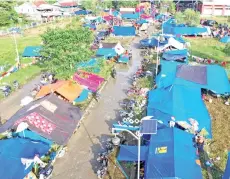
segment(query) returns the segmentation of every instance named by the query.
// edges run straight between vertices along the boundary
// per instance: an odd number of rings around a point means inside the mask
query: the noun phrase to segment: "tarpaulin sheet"
[[[0,140],[0,159],[1,163],[0,172],[0,177],[3,179],[23,179],[32,169],[33,163],[26,168],[26,165],[23,164],[21,160],[23,158],[30,159],[34,159],[35,155],[39,155],[39,157],[40,157],[47,153],[50,148],[50,146],[43,143],[35,142],[37,143],[30,141],[32,140],[16,138],[10,138],[12,139]]]
[[[85,15],[90,14],[90,11],[84,10],[79,10],[74,12],[76,16],[77,15]]]
[[[78,103],[81,102],[82,102],[88,99],[89,91],[90,90],[84,89],[81,93],[79,97],[74,100],[74,102]]]
[[[22,56],[25,57],[41,57],[40,50],[41,50],[41,46],[29,46],[25,48],[23,53]]]
[[[129,61],[129,56],[128,56],[122,55],[124,56],[121,56],[118,60],[119,63],[128,63]]]
[[[117,55],[117,54],[115,50],[116,49],[110,48],[99,48],[96,53],[97,57],[98,56],[113,57]]]
[[[223,175],[223,178],[221,179],[229,179],[230,177],[230,151],[228,154],[228,158],[226,166],[225,171]]]
[[[165,89],[157,89],[153,90],[150,94],[150,96],[148,99],[148,110],[155,109],[156,109],[164,113],[172,116],[175,117],[176,121],[184,121],[190,123],[188,118],[192,118],[196,120],[199,124],[199,129],[203,129],[204,127],[209,134],[210,139],[212,135],[211,128],[211,119],[209,115],[208,111],[201,97],[201,91],[199,88],[195,88],[177,85],[172,86]],[[167,125],[169,121],[167,116],[165,119],[165,115],[163,119],[157,118],[157,119],[162,121],[163,123]],[[163,120],[168,120],[166,121]]]
[[[119,153],[117,159],[119,161],[138,161],[138,146],[132,146],[124,145],[120,145],[120,148]],[[149,147],[145,146],[141,146],[140,149],[140,161],[144,161],[146,160],[147,148]]]
[[[55,142],[60,145],[66,145],[68,141],[72,135],[81,119],[81,113],[79,108],[74,106],[68,102],[63,101],[53,94],[52,94],[45,97],[35,101],[29,104],[22,108],[11,117],[5,124],[0,127],[0,133],[2,133],[9,129],[13,128],[17,128],[18,124],[23,121],[29,125],[29,129],[50,140]]]
[[[165,60],[172,60],[176,61],[174,60],[179,60],[184,59],[182,60],[187,62],[188,53],[187,49],[182,49],[184,50],[172,50],[164,52],[162,58]]]
[[[113,32],[115,36],[135,36],[136,32],[135,27],[131,26],[114,26],[113,29],[114,31]]]
[[[222,38],[221,37],[220,42],[225,43],[230,43],[230,36],[226,36]]]
[[[124,13],[123,15],[122,13],[122,18],[125,19],[138,19],[140,15],[139,13]]]
[[[36,141],[40,142],[50,145],[54,144],[53,143],[53,142],[47,139],[32,131],[28,130],[24,130],[24,131],[17,133],[14,134],[18,136],[18,137],[28,139],[32,141]]]
[[[163,61],[162,59],[161,64],[161,71],[157,77],[156,80],[158,88],[163,87],[163,88],[176,84],[191,87],[196,87],[200,89],[202,89],[201,88],[210,90],[217,94],[221,94],[230,93],[230,86],[227,74],[224,68],[218,65],[206,65],[207,71],[206,75],[207,77],[207,84],[205,85],[200,84],[195,82],[189,81],[185,79],[176,77],[177,65],[181,65],[181,63],[174,62],[170,61]],[[186,72],[191,76],[195,76],[195,71],[190,70],[190,71]],[[188,65],[192,68],[196,68],[196,66]],[[202,78],[202,76],[198,76],[197,78]],[[205,65],[201,65],[199,66],[203,66]]]
[[[197,158],[196,153],[196,148],[194,148],[192,140],[192,135],[176,128],[165,128],[158,130],[157,135],[151,135],[147,158],[145,162],[145,177],[151,179],[177,178],[186,179],[202,179],[201,167],[196,163]]]

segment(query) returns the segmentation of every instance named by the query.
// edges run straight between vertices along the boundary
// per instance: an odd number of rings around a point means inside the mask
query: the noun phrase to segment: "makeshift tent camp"
[[[225,43],[230,43],[230,36],[226,36],[222,38],[221,37],[220,42]]]
[[[82,85],[86,86],[88,89],[94,92],[96,92],[101,84],[102,84],[104,80],[105,79],[95,74],[87,72],[81,71],[79,71],[75,73],[73,79]],[[84,77],[84,78],[81,76],[82,74]]]
[[[185,47],[184,43],[179,42],[179,41],[172,37],[171,36],[168,40],[167,38],[167,44],[160,46],[158,46],[160,47],[156,49],[159,51],[162,51],[169,47],[174,47],[175,49],[179,49],[180,50],[185,49]]]
[[[201,88],[210,90],[217,94],[221,94],[230,93],[230,85],[228,79],[227,74],[224,68],[218,65],[184,65],[169,61],[161,61],[161,71],[157,77],[156,80],[157,85],[159,88],[163,87],[164,88],[176,84],[191,87],[196,87],[200,89],[202,89]]]
[[[114,26],[113,28],[113,32],[115,36],[135,36],[136,32],[135,27],[129,26]]]
[[[225,169],[225,171],[223,175],[222,179],[229,179],[230,177],[230,151],[228,154],[228,158],[227,163]]]
[[[22,108],[11,117],[5,124],[0,127],[0,134],[12,128],[16,128],[22,122],[26,122],[29,126],[30,130],[37,133],[42,136],[60,145],[66,145],[68,141],[72,135],[80,121],[81,117],[81,113],[79,108],[74,106],[71,104],[60,99],[53,94],[50,95],[35,101]]]
[[[162,179],[170,178],[174,179],[178,178],[185,179],[202,179],[201,167],[199,166],[196,154],[196,150],[193,145],[192,140],[193,136],[180,130],[176,128],[165,128],[158,130],[157,135],[152,135],[151,138],[148,151],[147,159],[145,163],[145,178],[157,179],[161,178]]]
[[[120,161],[138,161],[138,146],[132,146],[124,145],[120,145],[120,148],[119,153],[117,157],[117,160]],[[145,161],[147,157],[147,151],[148,147],[146,146],[141,146],[141,150],[140,148],[141,153],[140,157],[140,161]]]
[[[79,103],[84,101],[88,99],[89,90],[88,89],[84,89],[81,93],[79,97],[74,100],[74,103]]]
[[[29,46],[25,48],[23,53],[22,56],[25,57],[41,57],[40,50],[41,50],[41,46]]]
[[[103,43],[101,44],[102,48],[110,49],[114,49],[117,54],[120,55],[124,53],[125,51],[124,47],[119,43]]]
[[[87,27],[93,30],[96,30],[96,25],[94,24],[89,24],[91,23],[87,24],[83,24],[83,27]]]
[[[76,16],[77,15],[84,15],[91,14],[91,12],[86,10],[79,10],[74,12]]]
[[[175,61],[184,62],[188,62],[188,50],[186,49],[182,49],[184,50],[172,50],[164,52],[162,57],[164,60]]]
[[[147,110],[152,111],[150,110],[155,109],[163,113],[162,115],[160,112],[160,116],[154,116],[159,120],[161,120],[164,124],[168,125],[168,123],[173,115],[177,121],[181,121],[183,122],[191,125],[189,120],[191,119],[191,118],[196,120],[199,124],[199,129],[205,129],[209,134],[210,139],[212,135],[211,128],[211,119],[204,103],[202,99],[201,98],[201,91],[199,88],[189,87],[177,85],[173,85],[165,89],[157,89],[149,92],[149,96]],[[163,114],[167,114],[168,115],[163,115]]]
[[[53,84],[49,84],[42,87],[41,90],[37,93],[36,98],[40,98],[45,96],[53,92],[55,92],[59,94],[64,97],[71,102],[77,98],[81,93],[83,89],[80,85],[70,81],[59,81]]]
[[[0,171],[0,175],[2,179],[10,179],[23,178],[31,171],[33,166],[33,162],[31,163],[27,163],[27,166],[23,161],[27,160],[25,159],[33,160],[35,156],[35,155],[39,155],[40,157],[47,153],[50,148],[50,146],[43,143],[37,142],[33,142],[30,140],[26,139],[14,138],[10,138],[12,139],[0,140],[0,158],[1,164]]]
[[[119,63],[128,63],[129,61],[129,56],[125,55],[124,55],[120,56],[120,58],[118,60]]]

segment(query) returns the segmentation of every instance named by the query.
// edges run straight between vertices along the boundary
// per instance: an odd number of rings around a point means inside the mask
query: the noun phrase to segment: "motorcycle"
[[[0,87],[0,89],[2,92],[4,96],[5,97],[9,96],[9,95],[11,92],[11,86],[10,86],[6,84],[6,85]]]
[[[15,80],[14,82],[13,80],[13,85],[14,89],[17,89],[15,90],[19,89],[19,84],[17,80]]]
[[[50,161],[45,167],[41,167],[39,173],[39,179],[50,179],[52,176],[53,167]]]

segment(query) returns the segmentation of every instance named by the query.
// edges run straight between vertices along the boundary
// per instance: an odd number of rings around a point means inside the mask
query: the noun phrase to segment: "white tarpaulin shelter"
[[[181,50],[185,48],[185,45],[182,43],[181,43],[172,37],[170,37],[168,41],[168,44],[167,44],[163,46],[159,46],[161,47],[157,48],[157,51],[162,51],[171,46],[179,50]]]

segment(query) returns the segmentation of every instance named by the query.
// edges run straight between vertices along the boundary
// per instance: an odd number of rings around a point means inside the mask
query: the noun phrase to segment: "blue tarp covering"
[[[153,47],[157,47],[158,45],[158,40],[155,38],[147,39],[149,38],[141,40],[139,41],[141,42],[139,42],[142,46],[152,48]],[[159,47],[166,45],[168,42],[169,41],[165,41],[163,42],[159,42]]]
[[[108,48],[99,48],[96,53],[97,57],[98,56],[113,57],[117,55],[116,51],[114,50],[116,49]]]
[[[230,177],[230,151],[228,154],[228,158],[225,170],[224,174],[222,179],[229,179]]]
[[[27,139],[14,138],[10,138],[12,139],[0,140],[0,158],[1,164],[0,171],[0,175],[2,179],[21,179],[25,177],[31,170],[33,165],[30,165],[26,170],[26,166],[22,164],[21,158],[32,159],[38,154],[40,157],[47,153],[50,147],[50,146],[43,143],[36,142],[36,143],[31,141]]]
[[[221,37],[220,42],[225,43],[230,43],[230,36],[226,36],[222,38]]]
[[[41,50],[41,46],[29,46],[25,48],[23,53],[22,56],[25,57],[41,57],[40,50]]]
[[[171,178],[172,179],[176,178],[187,179],[202,179],[201,167],[196,163],[197,158],[196,154],[196,150],[193,146],[192,139],[192,135],[184,132],[176,128],[166,128],[158,130],[157,135],[152,135],[151,138],[147,158],[145,172],[145,178],[158,179],[167,179]]]
[[[89,60],[89,61],[77,63],[76,66],[77,70],[79,68],[92,67],[96,65],[97,64],[97,60],[94,58],[92,59]]]
[[[165,89],[159,89],[159,88],[149,92],[148,109],[149,110],[154,109],[158,110],[164,114],[160,114],[160,116],[156,116],[158,120],[160,120],[165,124],[167,125],[171,117],[174,116],[177,122],[178,121],[185,121],[188,123],[190,123],[188,119],[191,118],[196,119],[199,124],[199,129],[201,129],[205,128],[208,133],[209,133],[209,137],[211,137],[211,119],[204,103],[201,97],[201,91],[199,88],[195,88],[177,85],[172,86]],[[160,117],[164,117],[162,118],[158,118]],[[166,114],[168,115],[163,115]]]
[[[29,130],[24,130],[23,132],[17,133],[15,134],[21,138],[29,139],[33,141],[37,141],[50,145],[54,144],[53,143],[53,142],[43,137],[36,133]]]
[[[115,36],[135,36],[136,32],[135,31],[135,27],[131,26],[114,26],[113,28],[113,32]]]
[[[140,19],[142,20],[137,20],[136,23],[142,25],[144,23],[148,23],[148,21],[144,19]]]
[[[126,129],[133,131],[138,131],[139,130],[139,126],[126,125],[114,124],[113,123],[113,128]]]
[[[186,78],[177,77],[177,73],[178,63],[169,61],[161,61],[161,70],[160,74],[159,74],[156,79],[157,85],[160,89],[161,87],[165,88],[171,85],[176,84],[191,87],[201,88],[210,90],[217,94],[221,94],[230,93],[230,86],[227,75],[225,69],[218,65],[208,65],[192,66],[187,65],[188,68],[186,72],[183,72],[187,74],[186,75],[196,79],[199,80],[199,78],[206,78],[207,84],[202,84],[195,82],[184,79]],[[196,73],[196,69],[199,67],[205,67],[206,69],[206,73]]]
[[[139,13],[124,13],[126,14],[122,14],[122,18],[125,19],[138,19],[140,15]]]
[[[184,58],[186,59],[183,61],[187,62],[188,52],[188,50],[186,49],[182,49],[184,50],[172,50],[164,52],[162,58],[166,60],[171,60],[169,61],[178,60]]]
[[[203,33],[207,32],[207,28],[201,27],[188,27],[183,24],[176,24],[174,19],[170,19],[164,23],[163,24],[163,33],[168,34],[179,35],[177,34],[182,35],[200,35],[198,34]]]
[[[88,28],[96,30],[96,25],[90,24],[83,24],[83,27],[90,27]]]
[[[79,11],[75,11],[75,15],[86,15],[92,13],[90,11],[84,10],[77,10]]]
[[[74,100],[75,103],[83,102],[84,101],[88,98],[89,90],[85,89],[83,89],[83,91],[81,93],[79,97]]]
[[[119,64],[120,63],[128,63],[129,61],[129,57],[124,55],[122,56],[118,59]]]
[[[136,146],[120,145],[120,148],[119,153],[117,159],[119,161],[137,161],[138,159],[138,147]],[[145,161],[146,160],[146,156],[148,147],[146,146],[141,146],[140,152],[141,151],[140,159],[141,161]]]

